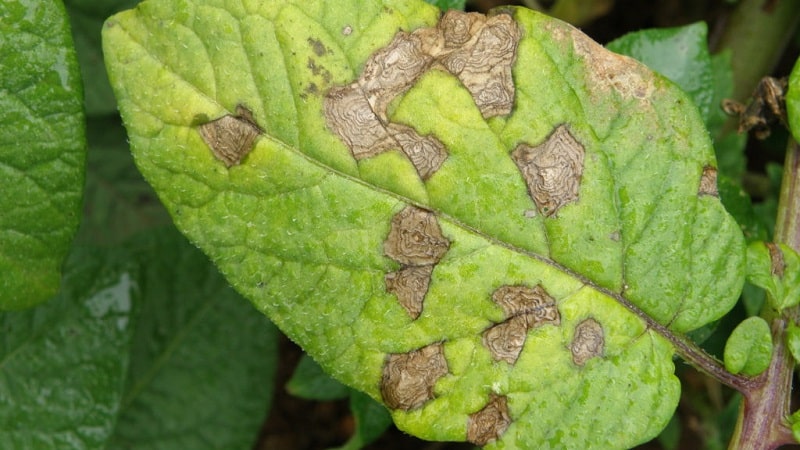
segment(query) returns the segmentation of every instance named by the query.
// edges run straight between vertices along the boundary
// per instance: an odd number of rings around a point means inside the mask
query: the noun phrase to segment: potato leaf
[[[207,253],[230,282],[337,379],[385,403],[399,428],[430,440],[465,440],[492,448],[623,448],[651,439],[666,425],[678,401],[679,387],[666,334],[686,332],[719,318],[735,303],[744,281],[742,232],[718,200],[714,154],[697,109],[675,85],[631,59],[609,52],[569,25],[522,8],[505,9],[489,16],[451,11],[444,15],[422,1],[184,1],[150,0],[107,21],[104,31],[105,58],[138,166],[169,209],[179,229]]]

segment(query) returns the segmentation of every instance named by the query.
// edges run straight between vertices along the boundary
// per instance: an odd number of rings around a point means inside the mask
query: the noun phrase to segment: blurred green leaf
[[[67,10],[72,30],[72,35],[83,84],[85,112],[88,117],[96,117],[116,113],[116,103],[105,68],[101,45],[101,33],[102,25],[105,19],[116,12],[134,7],[140,0],[64,0]]]
[[[272,396],[277,355],[277,330],[245,300],[235,293],[204,255],[171,227],[148,233],[131,242],[130,249],[143,265],[143,299],[130,353],[130,369],[117,425],[108,448],[140,449],[191,450],[251,448],[268,410]]]
[[[81,83],[68,23],[63,5],[56,0],[11,0],[0,2],[0,66],[4,69],[0,82],[0,210],[0,309],[20,309],[40,303],[54,296],[60,284],[61,268],[79,223],[85,160],[85,138]]]
[[[353,413],[355,418],[356,428],[354,434],[345,444],[336,450],[358,450],[378,439],[392,423],[391,416],[385,407],[367,395],[358,391],[350,390],[350,408]]]
[[[151,187],[145,181],[135,166],[127,143],[126,134],[118,117],[109,118],[89,118],[88,123],[88,142],[89,146],[83,219],[76,239],[81,242],[107,244],[118,244],[140,231],[171,224],[171,219]]]
[[[734,329],[725,346],[724,359],[726,370],[734,374],[740,373],[750,376],[758,375],[768,367],[772,355],[773,345],[769,326],[763,318],[755,316],[747,318]]]
[[[795,140],[796,141],[800,142],[800,58],[795,63],[794,67],[789,77],[788,86],[786,97],[786,103],[789,128]]]
[[[435,6],[444,11],[452,9],[459,10],[463,11],[465,8],[466,0],[425,0],[426,2]]]
[[[128,365],[127,355],[135,323],[134,309],[139,297],[137,266],[124,253],[78,248],[72,252],[65,266],[61,293],[46,304],[21,312],[0,313],[0,448],[34,450],[69,449],[81,450],[104,449],[115,424]]]
[[[308,355],[304,354],[298,363],[292,376],[286,385],[287,391],[293,395],[302,398],[311,400],[326,401],[342,399],[347,397],[351,390],[346,386],[335,380],[325,373],[321,367]]]

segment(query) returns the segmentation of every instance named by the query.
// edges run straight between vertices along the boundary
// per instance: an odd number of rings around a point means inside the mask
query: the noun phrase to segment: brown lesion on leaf
[[[327,54],[328,50],[321,40],[313,38],[308,38],[307,42],[308,42],[311,47],[313,52],[318,56],[321,57]]]
[[[397,146],[387,131],[384,124],[373,111],[363,91],[356,85],[351,84],[346,86],[332,88],[325,97],[324,106],[325,114],[328,125],[348,147],[356,160],[371,157]]]
[[[576,326],[574,336],[570,346],[573,362],[579,366],[583,366],[589,359],[603,355],[605,345],[603,328],[599,322],[592,318],[589,318],[584,320]]]
[[[522,350],[528,333],[531,329],[548,324],[555,325],[560,325],[560,316],[555,299],[551,297],[540,284],[533,287],[519,285],[503,286],[494,291],[491,299],[502,308],[507,318],[503,322],[496,324],[484,331],[482,341],[490,352],[494,360],[515,364]]]
[[[256,122],[251,111],[242,104],[236,106],[236,114],[228,114],[209,122],[202,124],[198,127],[199,134],[212,151],[213,155],[228,167],[239,164],[245,156],[253,150],[256,140],[263,132]]]
[[[414,206],[407,206],[392,218],[390,232],[384,244],[385,254],[394,260],[404,265],[419,266],[437,264],[449,248],[449,240],[444,237],[435,215],[431,212]]]
[[[749,103],[745,105],[734,100],[728,99],[723,100],[722,107],[726,114],[739,117],[739,133],[752,131],[755,137],[762,140],[767,138],[771,133],[771,127],[777,123],[787,127],[787,114],[785,97],[788,86],[787,78],[763,77],[751,96]]]
[[[483,446],[501,437],[512,421],[509,414],[507,397],[491,394],[487,405],[479,411],[469,416],[467,428],[467,441],[479,446]]]
[[[355,159],[367,158],[392,149],[400,149],[410,160],[421,178],[426,181],[441,167],[447,157],[446,147],[434,136],[421,136],[409,127],[391,122],[388,117],[388,108],[393,99],[411,89],[426,72],[434,68],[447,70],[459,79],[472,95],[484,118],[511,113],[515,92],[512,76],[512,67],[515,60],[520,31],[511,16],[504,14],[488,17],[482,14],[448,11],[436,27],[422,28],[409,32],[399,31],[390,43],[370,56],[359,78],[349,85],[332,88],[325,97],[324,109],[327,125],[349,147]],[[353,129],[359,125],[366,126],[363,130]],[[317,66],[309,65],[313,72]]]
[[[472,95],[484,118],[509,114],[513,107],[515,91],[512,75],[512,69],[521,32],[510,15],[500,14],[489,17],[476,13],[465,13],[451,9],[443,17],[439,24],[444,40],[444,48],[436,58],[448,71],[457,76]]]
[[[583,173],[585,150],[582,144],[573,137],[567,126],[562,124],[555,129],[548,138],[538,146],[532,146],[522,143],[512,152],[511,156],[519,169],[526,183],[529,194],[541,214],[548,216],[556,215],[559,209],[567,204],[578,201],[581,178]]]
[[[435,215],[431,212],[414,206],[407,206],[392,218],[390,231],[384,243],[384,254],[402,265],[401,269],[385,276],[386,292],[393,293],[412,319],[417,319],[421,313],[434,268],[448,250],[450,242],[442,233]]]
[[[771,262],[771,274],[780,278],[783,278],[786,266],[783,252],[779,245],[774,243],[765,243],[769,253]]]
[[[550,25],[559,27],[554,36],[558,39],[571,38],[573,49],[578,56],[584,59],[587,70],[588,91],[605,91],[612,89],[625,99],[633,98],[644,102],[648,100],[655,90],[653,74],[644,66],[633,58],[617,54],[608,50],[577,29],[567,25]],[[564,26],[570,27],[564,31]]]
[[[384,278],[387,292],[394,294],[400,303],[412,319],[417,319],[422,311],[424,299],[430,283],[434,265],[427,265],[425,266],[406,266],[397,271],[389,273]]]
[[[413,128],[403,125],[393,124],[389,124],[388,128],[404,154],[408,157],[423,180],[427,180],[432,175],[440,168],[447,158],[447,153],[442,143],[434,137],[430,136],[420,136]]]
[[[427,402],[434,398],[434,386],[439,379],[447,374],[449,370],[444,354],[444,347],[442,343],[435,343],[407,353],[388,354],[384,363],[380,389],[384,403],[390,408],[408,411],[420,408]]]
[[[700,181],[700,185],[698,191],[698,196],[708,196],[719,197],[717,185],[717,169],[707,165],[703,170]]]

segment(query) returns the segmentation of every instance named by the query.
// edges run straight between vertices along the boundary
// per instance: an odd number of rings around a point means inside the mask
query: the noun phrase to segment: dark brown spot
[[[412,319],[417,319],[422,311],[424,298],[428,290],[433,270],[433,265],[425,266],[411,266],[405,267],[398,271],[389,273],[385,277],[386,291],[395,294],[399,302],[406,310]]]
[[[783,253],[781,249],[777,244],[773,243],[765,243],[768,249],[771,261],[771,274],[780,278],[783,278],[785,271],[786,266],[784,257]]]
[[[539,284],[532,288],[524,285],[517,285],[513,286],[503,286],[494,291],[492,295],[492,300],[503,309],[507,316],[530,315],[530,319],[532,326],[537,326],[541,324],[550,323],[557,325],[560,324],[560,316],[554,300]]]
[[[516,50],[520,35],[519,30],[510,15],[502,14],[491,17],[451,11],[443,19],[439,26],[444,28],[445,48],[451,50],[438,57],[451,73],[457,76],[472,95],[483,116],[486,118],[510,113],[513,107],[515,92],[511,69],[516,58]],[[468,29],[469,37],[464,34]],[[448,42],[448,36],[453,40]]]
[[[398,32],[390,44],[380,49],[371,56],[366,63],[359,82],[373,109],[380,117],[384,118],[388,104],[399,94],[408,90],[429,67],[433,61],[432,57],[423,51],[423,42],[418,34]]]
[[[589,318],[577,325],[573,339],[570,347],[573,361],[577,366],[582,366],[590,359],[594,357],[602,356],[604,349],[604,332],[602,326],[594,318]]]
[[[380,388],[384,403],[391,409],[413,410],[421,407],[428,401],[434,398],[434,386],[437,381],[448,373],[447,361],[444,356],[443,344],[437,343],[407,353],[389,354],[385,360]]]
[[[412,162],[422,180],[426,180],[440,168],[447,156],[445,146],[433,136],[421,136],[409,127],[389,122],[387,108],[393,99],[410,89],[424,73],[434,66],[443,67],[458,77],[472,95],[484,118],[510,113],[513,107],[515,92],[511,70],[515,60],[520,31],[511,16],[502,14],[488,18],[482,14],[448,11],[437,27],[417,29],[411,33],[399,31],[390,43],[370,56],[359,78],[349,86],[330,89],[325,99],[325,114],[328,127],[342,139],[356,159],[371,157],[393,148],[400,149]],[[314,75],[322,75],[328,84],[331,75],[309,58],[308,66]],[[308,40],[319,57],[326,50],[322,44]],[[347,25],[341,32],[345,35],[352,33],[352,28]]]
[[[508,409],[507,400],[506,396],[499,396],[492,394],[487,405],[479,411],[469,416],[467,431],[467,440],[472,443],[479,446],[483,446],[499,438],[507,429],[511,422]]]
[[[524,346],[528,330],[527,317],[523,315],[513,317],[505,321],[495,325],[486,330],[483,334],[483,343],[491,353],[495,361],[503,361],[513,365],[518,358]]]
[[[412,206],[408,206],[393,217],[389,234],[384,243],[385,254],[394,260],[404,265],[417,266],[432,265],[438,263],[449,248],[449,240],[443,236],[435,215],[428,211]]]
[[[395,142],[389,135],[383,124],[370,106],[362,90],[355,83],[347,86],[335,88],[329,91],[325,98],[324,104],[325,114],[328,126],[350,149],[355,159],[361,159],[373,156],[396,146]]]
[[[554,299],[539,285],[532,288],[525,286],[504,286],[497,289],[492,296],[493,301],[501,307],[508,318],[504,321],[489,328],[483,333],[483,342],[496,361],[505,361],[509,364],[515,364],[524,346],[527,334],[532,329],[547,324],[560,325],[560,315]]]
[[[560,125],[545,141],[536,147],[532,147],[526,144],[520,144],[511,155],[522,174],[528,188],[529,195],[533,200],[541,214],[548,216],[556,215],[557,211],[566,204],[577,201],[579,197],[579,188],[583,170],[585,149],[571,134],[566,125]]]
[[[323,56],[329,51],[325,46],[319,39],[309,38],[308,41],[311,47],[313,52],[318,56]]]
[[[698,191],[698,195],[702,196],[705,195],[717,197],[719,196],[717,188],[717,169],[710,166],[706,166],[703,170],[701,177],[700,184]]]
[[[226,115],[207,123],[200,125],[198,129],[199,133],[214,155],[228,167],[239,164],[244,157],[253,149],[255,141],[263,131],[256,123],[250,110],[238,104],[235,115]]]
[[[422,180],[426,180],[441,167],[447,157],[447,153],[444,146],[439,140],[432,136],[420,136],[413,128],[402,125],[394,124],[389,124],[388,129],[390,133],[396,141],[403,152],[411,161]]]

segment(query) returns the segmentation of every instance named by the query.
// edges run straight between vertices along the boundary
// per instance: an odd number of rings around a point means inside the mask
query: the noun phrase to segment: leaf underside
[[[179,228],[211,257],[230,282],[337,379],[385,402],[400,428],[430,440],[467,440],[492,448],[624,448],[652,438],[668,422],[680,394],[669,342],[647,325],[653,319],[679,334],[721,317],[733,304],[743,283],[743,238],[717,198],[713,152],[699,115],[689,99],[671,83],[632,60],[608,52],[570,26],[525,9],[509,9],[490,17],[451,12],[440,21],[438,10],[420,1],[247,2],[209,1],[148,1],[107,21],[104,31],[104,52],[138,167],[166,204]]]

